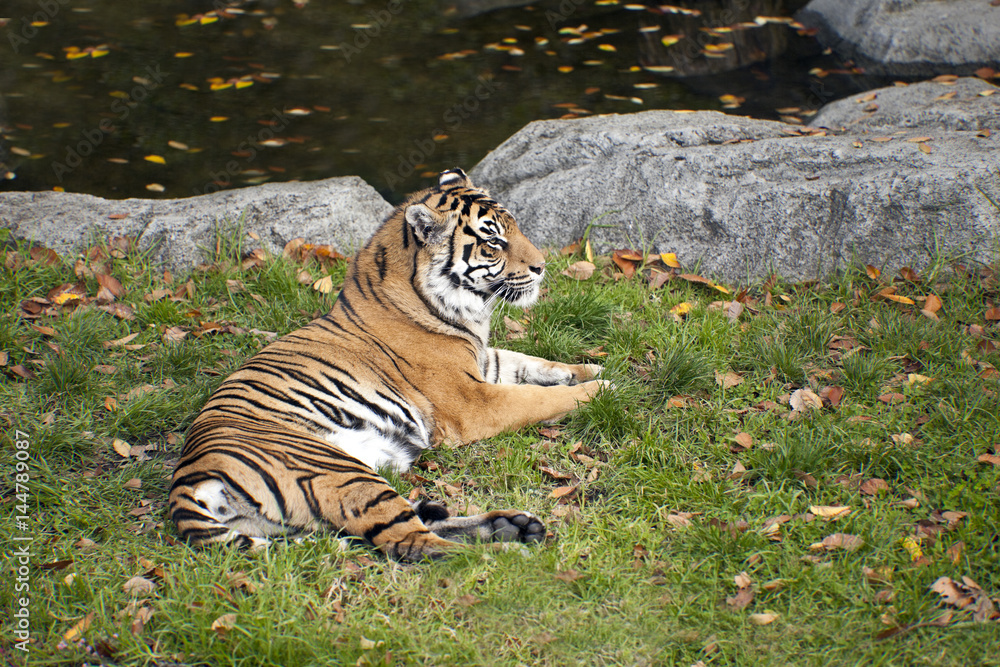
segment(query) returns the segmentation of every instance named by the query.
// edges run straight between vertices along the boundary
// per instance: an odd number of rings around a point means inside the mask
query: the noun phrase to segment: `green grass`
[[[608,265],[584,283],[559,275],[572,258],[551,257],[547,296],[531,310],[498,312],[493,329],[498,345],[562,361],[602,363],[616,384],[552,429],[533,427],[466,446],[432,451],[414,476],[392,479],[404,495],[415,488],[458,509],[526,508],[545,519],[553,535],[543,546],[498,553],[474,546],[443,562],[405,565],[387,561],[373,550],[324,535],[252,554],[219,547],[196,552],[179,542],[166,514],[166,493],[185,430],[214,387],[275,335],[294,330],[334,302],[298,279],[302,266],[278,257],[246,272],[226,263],[169,280],[139,255],[110,260],[135,319],[121,320],[91,304],[26,320],[21,302],[78,279],[69,256],[60,267],[31,264],[0,270],[0,345],[8,360],[0,368],[0,425],[3,431],[0,530],[5,537],[31,535],[30,664],[207,665],[693,665],[959,665],[1000,664],[1000,627],[959,609],[944,627],[921,625],[880,641],[883,630],[933,621],[949,608],[928,588],[938,577],[971,577],[992,597],[1000,597],[1000,468],[975,460],[1000,445],[1000,384],[985,364],[1000,365],[1000,356],[981,341],[998,341],[1000,330],[983,313],[998,301],[997,266],[955,272],[936,266],[934,286],[897,283],[900,295],[938,294],[944,304],[934,322],[914,307],[871,298],[882,286],[855,270],[824,284],[774,286],[774,306],[764,306],[764,285],[750,286],[751,306],[734,322],[716,302],[727,297],[706,286],[675,279],[653,292],[641,278],[614,281]],[[842,387],[840,403],[790,419],[789,395],[798,388]],[[17,528],[16,432],[29,436],[28,531]],[[755,597],[742,610],[727,607],[741,571],[750,577]],[[835,532],[863,539],[856,551],[810,548]],[[7,552],[0,606],[15,609],[13,562]],[[10,625],[0,636],[0,662],[21,662]],[[811,506],[851,506],[849,515],[830,521],[812,516]],[[135,575],[155,581],[156,590],[138,595],[122,588]],[[191,279],[194,295],[145,299],[156,290],[176,290]],[[860,484],[874,477],[885,481],[889,491],[866,496]],[[503,315],[522,322],[525,335],[507,340]],[[903,545],[923,525],[920,561]],[[225,333],[195,334],[208,322],[236,327]],[[577,492],[557,501],[553,488],[576,483]],[[219,259],[240,251],[234,240],[224,238]],[[169,326],[189,331],[179,342],[163,339]],[[133,447],[127,459],[113,450],[116,437]],[[888,583],[870,582],[863,568],[882,571]],[[461,489],[458,497],[445,497],[436,480]],[[754,625],[752,614],[777,614],[770,624]],[[693,307],[682,319],[669,312],[683,301]],[[742,381],[724,388],[716,379],[729,372]],[[929,384],[907,383],[912,372],[933,378]],[[941,511],[968,513],[949,526]],[[304,267],[313,281],[325,273],[313,263]],[[88,295],[97,294],[96,279],[83,278]],[[27,380],[11,370],[19,365],[35,375]],[[901,394],[905,401],[883,402],[885,394]],[[103,345],[136,333],[126,345]],[[137,624],[139,608],[153,615]]]

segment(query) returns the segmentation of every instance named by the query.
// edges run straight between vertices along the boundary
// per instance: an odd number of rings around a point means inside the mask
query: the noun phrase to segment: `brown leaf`
[[[732,371],[727,371],[724,373],[720,373],[719,371],[715,371],[715,377],[717,384],[721,386],[725,389],[728,389],[736,386],[742,383],[744,379],[741,375]]]
[[[631,250],[615,250],[612,254],[612,260],[627,278],[631,278],[635,273],[637,267],[637,263],[642,260],[642,256]]]
[[[568,583],[578,580],[584,576],[575,569],[569,569],[565,571],[558,571],[554,574],[555,578],[559,579]]]
[[[188,332],[180,327],[169,327],[164,331],[163,338],[164,342],[170,343],[171,342],[178,342],[182,340],[187,336]]]
[[[941,576],[931,585],[930,590],[940,595],[945,603],[956,607],[960,609],[964,609],[973,603],[974,597],[962,585],[958,584],[948,577]]]
[[[801,388],[792,393],[789,403],[794,413],[803,413],[813,409],[820,409],[824,406],[822,398],[810,390],[805,388]]]
[[[991,321],[1000,321],[1000,307],[993,307],[986,310],[984,314],[984,319]]]
[[[573,478],[573,475],[561,472],[553,468],[546,466],[540,466],[539,470],[551,478],[558,481],[565,480],[569,480]]]
[[[820,391],[820,395],[824,400],[828,401],[831,407],[837,407],[841,402],[844,392],[843,387],[837,386],[829,386],[824,388]]]
[[[14,374],[24,379],[29,380],[37,378],[32,371],[21,364],[18,364],[10,367],[10,371]]]
[[[110,314],[119,319],[127,321],[133,321],[135,318],[134,310],[129,306],[125,304],[116,302],[108,305],[103,305],[99,306],[99,309]]]
[[[906,403],[906,395],[899,393],[886,393],[878,397],[878,400],[882,402],[887,404],[898,403]]]
[[[95,277],[99,285],[111,293],[114,297],[119,299],[124,297],[126,293],[125,289],[117,279],[110,275],[102,273],[97,273]]]
[[[860,485],[860,493],[867,495],[876,495],[880,492],[889,492],[889,486],[885,480],[878,478],[872,478],[867,480]]]
[[[987,464],[991,464],[995,466],[1000,466],[1000,455],[998,455],[987,453],[985,453],[978,456],[977,459],[978,462]]]
[[[821,544],[826,550],[843,549],[847,551],[854,551],[863,546],[864,540],[857,536],[849,534],[840,533],[836,533],[825,537]]]
[[[227,631],[233,628],[236,622],[237,614],[233,613],[229,613],[220,616],[213,621],[210,629],[216,632],[220,636],[224,637]]]
[[[596,268],[594,264],[590,262],[581,260],[572,264],[561,274],[576,280],[580,281],[589,279],[593,274]]]
[[[753,445],[753,439],[751,435],[744,432],[739,432],[734,438],[735,444],[739,447],[743,449],[750,449]]]
[[[741,587],[735,596],[729,597],[726,600],[727,608],[731,611],[738,611],[743,609],[749,605],[754,598],[754,592],[749,587]]]
[[[578,488],[578,485],[569,485],[565,486],[556,487],[547,497],[556,499],[568,496],[576,492]]]
[[[141,635],[146,625],[153,615],[153,608],[145,606],[137,610],[130,626],[131,633],[135,636]]]
[[[145,595],[153,592],[156,588],[156,583],[143,577],[136,576],[131,578],[123,584],[122,588],[125,593],[135,595]]]
[[[125,345],[133,340],[138,337],[141,333],[137,332],[128,335],[122,338],[111,341],[106,341],[102,344],[105,349],[109,349]]]

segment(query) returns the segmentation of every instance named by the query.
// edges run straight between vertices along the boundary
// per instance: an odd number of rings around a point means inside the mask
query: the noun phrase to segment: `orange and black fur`
[[[541,541],[545,526],[530,513],[514,510],[495,511],[471,517],[452,517],[442,504],[406,501],[377,473],[381,467],[405,472],[424,450],[442,441],[469,442],[540,421],[557,419],[589,399],[607,383],[596,379],[600,366],[562,364],[488,346],[490,315],[497,298],[524,307],[536,301],[544,271],[543,256],[524,236],[509,213],[457,169],[442,173],[438,186],[410,196],[376,232],[352,263],[332,312],[266,347],[226,380],[210,398],[190,428],[170,491],[170,512],[182,536],[196,545],[232,541],[252,547],[269,541],[270,537],[328,530],[363,538],[393,557],[411,560],[442,555],[461,541]]]

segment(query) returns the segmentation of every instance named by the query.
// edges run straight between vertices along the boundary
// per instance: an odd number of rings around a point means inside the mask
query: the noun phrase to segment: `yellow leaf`
[[[209,118],[210,122],[222,122],[226,121],[230,118],[226,116],[213,116]]]
[[[125,458],[129,457],[131,453],[131,445],[125,441],[117,438],[112,441],[113,448],[116,453]]]
[[[84,618],[79,621],[69,630],[63,635],[63,639],[68,642],[75,641],[81,637],[82,633],[86,631],[90,626],[95,616],[95,612],[89,612]]]
[[[678,315],[684,315],[688,313],[691,309],[691,304],[687,302],[682,302],[670,309],[671,313]]]
[[[882,294],[883,297],[898,303],[909,305],[913,305],[915,302],[911,299],[907,297],[895,294]]]
[[[156,155],[148,155],[143,158],[147,161],[159,164],[166,164],[166,160],[162,156]]]
[[[753,614],[750,614],[748,618],[751,623],[755,625],[766,625],[771,623],[779,617],[777,614],[769,613],[757,613]]]
[[[926,376],[914,373],[910,373],[907,377],[907,382],[908,386],[921,385],[927,384],[933,381],[933,378]]]
[[[312,288],[317,291],[324,294],[329,294],[333,288],[333,282],[332,277],[328,275],[315,281],[312,285]]]
[[[585,242],[585,256],[588,262],[594,262],[594,253],[591,245],[589,239]]]
[[[661,43],[666,47],[671,46],[679,42],[683,35],[667,35],[661,38]],[[672,66],[670,69],[673,70]]]
[[[850,511],[850,506],[810,506],[809,512],[821,518],[833,519],[840,518],[847,515]]]
[[[912,560],[916,561],[923,557],[923,553],[918,540],[909,536],[903,538],[901,541],[903,547],[909,554]]]
[[[660,258],[663,263],[667,266],[673,268],[680,268],[680,265],[678,261],[675,253],[661,253]]]

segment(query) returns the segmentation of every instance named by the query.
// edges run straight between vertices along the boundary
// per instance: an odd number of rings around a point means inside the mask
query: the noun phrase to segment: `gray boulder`
[[[905,138],[918,134],[899,130],[891,141],[872,142],[855,135],[802,136],[796,126],[707,112],[685,113],[652,110],[644,113],[532,122],[488,155],[470,174],[474,182],[485,187],[511,210],[528,236],[539,245],[559,246],[581,237],[590,227],[590,238],[600,250],[625,247],[677,254],[683,266],[736,283],[775,272],[788,279],[817,279],[858,260],[891,271],[906,265],[920,271],[935,253],[972,251],[984,258],[1000,238],[1000,213],[985,196],[1000,202],[997,137],[979,137],[974,132],[920,129],[932,137],[930,155]]]
[[[988,0],[813,0],[795,15],[807,27],[819,28],[818,40],[844,57],[853,59],[870,74],[897,76],[932,76],[936,74],[970,74],[980,67],[1000,68],[1000,7],[992,6]]]
[[[11,230],[15,239],[32,241],[51,248],[62,254],[72,252],[93,236],[138,236],[140,249],[151,249],[153,261],[173,269],[188,268],[205,260],[205,249],[214,249],[216,229],[233,230],[242,225],[245,248],[263,247],[279,253],[289,240],[301,236],[314,243],[330,244],[348,256],[370,236],[392,208],[373,188],[358,177],[341,177],[312,182],[273,183],[183,199],[163,200],[136,199],[110,200],[89,195],[52,192],[22,192],[0,193],[0,226]],[[257,233],[259,242],[245,235],[249,232]]]
[[[1000,88],[977,78],[962,78],[948,84],[929,81],[907,86],[891,87],[856,95],[828,104],[815,116],[809,125],[835,129],[846,128],[853,132],[886,127],[912,128],[923,127],[950,130],[980,130],[986,128],[1000,129]]]

